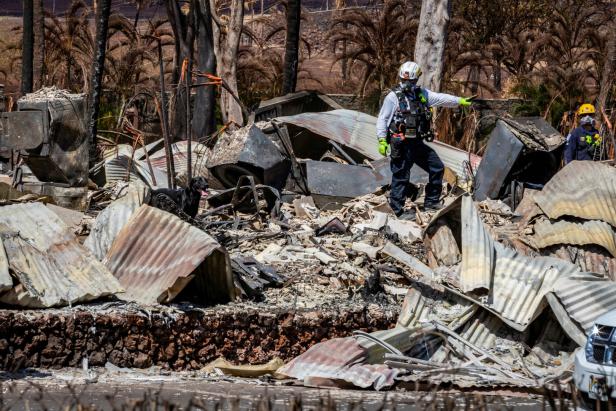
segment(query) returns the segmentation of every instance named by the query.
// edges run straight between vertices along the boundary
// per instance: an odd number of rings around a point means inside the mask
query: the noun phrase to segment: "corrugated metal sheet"
[[[480,288],[490,289],[492,273],[492,268],[494,264],[494,244],[489,234],[483,224],[471,197],[465,195],[462,199],[461,214],[461,225],[462,261],[461,265],[460,284],[462,291],[467,292]]]
[[[552,223],[548,220],[542,220],[534,224],[534,235],[530,237],[532,244],[538,248],[543,248],[557,244],[571,244],[580,245],[593,244],[600,245],[611,253],[611,255],[616,257],[616,234],[610,225],[601,221],[587,221],[583,223],[578,223],[566,221],[559,221]]]
[[[158,188],[168,188],[166,172],[166,166],[162,169],[154,167],[154,163],[151,161],[154,175],[153,177],[146,160],[138,160],[139,155],[143,150],[139,151],[135,150],[134,158],[131,161],[132,151],[132,147],[125,144],[121,144],[104,153],[105,163],[105,176],[107,182],[122,181],[127,181],[127,172],[130,163],[130,172],[128,172],[128,181],[142,180],[151,187]],[[163,162],[165,161],[163,156]]]
[[[616,258],[610,257],[608,252],[598,246],[591,245],[583,246],[561,245],[549,251],[548,255],[568,261],[578,266],[581,272],[591,272],[601,274],[615,282],[616,280]]]
[[[593,325],[596,318],[608,312],[616,309],[616,282],[610,281],[606,281],[602,276],[591,273],[577,273],[566,278],[561,279],[554,285],[554,293],[563,305],[569,316],[578,323],[585,332],[589,333]]]
[[[193,140],[191,147],[192,157],[193,175],[203,175],[203,173],[207,171],[206,164],[210,150],[205,146],[194,141]],[[174,168],[177,175],[187,174],[188,159],[187,152],[187,141],[181,141],[172,144],[172,148],[174,163]],[[164,149],[154,152],[150,157],[150,159],[152,166],[166,172],[166,154]]]
[[[333,339],[314,345],[304,353],[278,369],[278,373],[301,380],[313,378],[321,378],[346,381],[362,388],[373,387],[377,390],[392,386],[399,370],[390,368],[386,365],[380,364],[363,364],[369,352],[355,339],[350,337]]]
[[[340,144],[352,148],[372,160],[383,158],[378,152],[378,146],[376,142],[376,117],[353,110],[339,109],[331,111],[312,113],[308,112],[291,116],[278,117],[274,120],[283,123],[292,124],[309,130],[314,133],[335,141]],[[475,170],[482,158],[474,155],[469,156],[467,152],[436,141],[427,144],[437,152],[444,164],[464,180],[468,180],[465,164],[470,161]]]
[[[535,197],[535,201],[547,216],[553,220],[565,215],[573,216],[589,220],[599,220],[609,223],[616,228],[616,169],[609,165],[591,161],[572,161],[556,174]]]
[[[149,188],[145,186],[142,182],[138,181],[129,184],[126,188],[124,194],[99,213],[84,244],[100,262],[103,260],[120,230],[124,227],[132,215],[143,203],[148,201],[149,193]]]
[[[143,204],[133,215],[120,231],[103,261],[127,291],[123,298],[147,304],[171,302],[192,280],[191,288],[201,303],[227,302],[236,297],[233,282],[229,257],[224,248],[205,232],[183,221],[174,215]]]
[[[463,246],[463,262],[466,257],[478,262],[487,261],[486,254],[490,248],[489,243],[493,244],[494,256],[489,270],[492,274],[489,294],[487,303],[481,302],[469,295],[464,296],[498,315],[512,327],[520,331],[524,330],[541,311],[545,304],[545,294],[551,291],[557,279],[567,277],[579,271],[575,265],[559,259],[547,257],[527,257],[492,240],[490,236],[480,235],[481,229],[477,227],[468,227],[470,231],[478,234]],[[469,222],[483,226],[483,222],[479,219],[472,218]]]
[[[94,258],[86,248],[81,245],[67,227],[54,212],[40,203],[28,203],[0,207],[0,231],[10,268],[20,284],[0,297],[2,302],[30,307],[52,307],[87,301],[121,292],[122,288],[106,267]]]

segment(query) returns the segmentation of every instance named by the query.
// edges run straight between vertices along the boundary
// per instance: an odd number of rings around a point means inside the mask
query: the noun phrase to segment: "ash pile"
[[[607,163],[574,162],[559,170],[563,138],[540,119],[502,117],[495,123],[483,158],[436,141],[430,143],[446,165],[443,210],[425,213],[409,200],[407,206],[416,208],[415,221],[398,220],[388,206],[389,160],[378,155],[374,116],[342,108],[326,96],[300,93],[260,104],[247,127],[225,132],[206,142],[177,142],[165,148],[163,140],[141,145],[102,144],[103,160],[89,170],[99,183],[89,187],[85,212],[55,206],[53,197],[19,191],[7,176],[2,186],[5,194],[0,213],[0,302],[15,308],[58,307],[108,299],[149,306],[178,304],[248,306],[264,310],[287,309],[344,310],[357,304],[377,309],[400,309],[394,328],[320,342],[276,370],[277,375],[315,386],[349,386],[378,389],[422,383],[462,387],[495,387],[534,388],[570,381],[574,349],[583,344],[595,317],[616,308],[614,281],[616,169]],[[426,173],[414,167],[409,182],[421,189],[427,181]],[[181,202],[169,194],[179,183]],[[36,179],[35,172],[21,179]]]

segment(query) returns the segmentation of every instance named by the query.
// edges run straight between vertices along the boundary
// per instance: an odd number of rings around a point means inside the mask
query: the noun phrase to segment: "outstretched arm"
[[[426,98],[428,106],[433,107],[447,107],[452,108],[462,104],[461,100],[467,101],[464,98],[444,93],[440,93],[434,92],[424,88],[422,91]]]

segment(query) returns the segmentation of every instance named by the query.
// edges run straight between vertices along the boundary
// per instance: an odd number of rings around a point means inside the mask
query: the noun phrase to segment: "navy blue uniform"
[[[567,138],[564,155],[566,164],[574,160],[594,160],[593,155],[596,146],[588,144],[586,140],[588,136],[592,137],[599,132],[593,127],[590,131],[586,130],[583,126],[579,126],[570,133]]]
[[[414,163],[416,164],[429,174],[429,181],[425,189],[424,205],[437,204],[439,201],[442,189],[442,182],[444,171],[444,165],[436,152],[419,138],[406,138],[408,139],[398,141],[392,140],[391,147],[391,165],[392,176],[390,198],[390,206],[397,215],[402,212],[406,201],[408,191],[410,171]]]

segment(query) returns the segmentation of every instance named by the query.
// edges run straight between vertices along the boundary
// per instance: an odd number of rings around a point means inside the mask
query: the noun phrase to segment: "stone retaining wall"
[[[390,328],[395,325],[398,313],[391,310],[371,309],[360,307],[342,311],[271,312],[256,310],[216,309],[168,312],[152,312],[136,309],[92,310],[79,307],[74,309],[28,311],[0,310],[0,369],[11,371],[28,367],[53,368],[81,366],[83,358],[87,357],[90,366],[102,366],[108,361],[120,367],[134,367],[141,368],[157,365],[167,369],[182,370],[198,369],[220,356],[239,363],[263,363],[276,356],[288,361],[319,341],[349,335],[355,330],[371,331]]]

